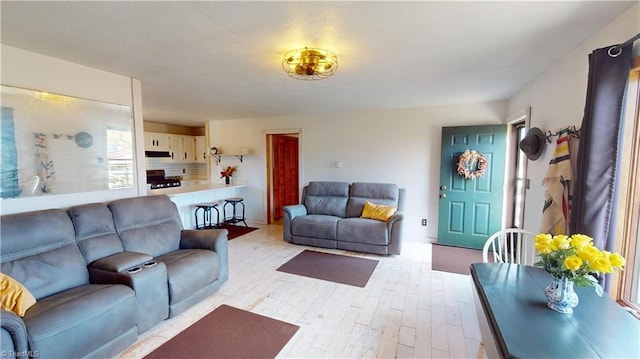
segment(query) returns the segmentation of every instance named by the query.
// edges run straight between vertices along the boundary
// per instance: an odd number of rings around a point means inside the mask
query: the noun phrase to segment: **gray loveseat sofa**
[[[147,196],[72,207],[67,210],[55,209],[3,216],[0,221],[2,238],[0,260],[2,272],[17,280],[31,292],[37,301],[22,318],[10,311],[2,310],[0,338],[3,353],[9,357],[70,358],[97,357],[112,357],[136,341],[139,334],[165,319],[177,315],[213,293],[228,279],[227,230],[183,230],[175,204],[167,196]]]
[[[404,206],[406,191],[394,184],[378,183],[366,183],[358,182],[351,184],[344,182],[318,182],[311,182],[304,187],[300,204],[284,207],[283,226],[284,240],[292,243],[327,248],[333,248],[378,254],[400,254],[402,241],[402,227],[403,219],[402,210]],[[392,205],[397,207],[397,212],[386,222],[373,219],[361,218],[365,201],[383,205]]]

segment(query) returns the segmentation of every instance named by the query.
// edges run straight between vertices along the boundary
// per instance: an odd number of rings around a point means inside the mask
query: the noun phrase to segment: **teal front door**
[[[440,174],[438,236],[437,243],[455,246],[481,249],[489,236],[501,229],[502,223],[504,179],[505,180],[506,139],[507,125],[487,125],[481,126],[446,127],[442,128],[441,163]],[[474,150],[482,154],[487,160],[486,169],[483,176],[475,179],[466,178],[457,171],[459,157],[466,150]],[[478,164],[471,163],[465,167],[467,174],[472,174],[478,170]]]

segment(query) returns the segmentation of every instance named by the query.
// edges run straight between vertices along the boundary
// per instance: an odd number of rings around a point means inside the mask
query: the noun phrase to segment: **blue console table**
[[[551,282],[551,276],[541,268],[511,264],[483,263],[471,264],[471,276],[474,287],[475,304],[485,349],[489,357],[518,358],[640,358],[640,321],[607,296],[599,297],[592,287],[576,287],[580,302],[572,314],[562,314],[547,308],[544,290]]]

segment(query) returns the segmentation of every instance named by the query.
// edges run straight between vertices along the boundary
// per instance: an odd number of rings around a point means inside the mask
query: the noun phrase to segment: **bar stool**
[[[195,204],[195,229],[220,228],[220,221],[218,205],[220,204],[220,200],[216,202],[210,202]],[[213,208],[216,212],[216,222],[215,226],[212,222],[211,211]],[[203,224],[199,224],[198,215],[199,211],[202,211]]]
[[[228,223],[234,225],[239,222],[243,222],[248,228],[245,218],[245,206],[243,202],[243,198],[239,197],[226,198],[224,203],[223,208],[224,223]],[[232,216],[227,218],[226,213],[226,208],[229,203],[233,208]],[[238,204],[242,205],[242,217],[238,216],[236,211],[236,207]]]

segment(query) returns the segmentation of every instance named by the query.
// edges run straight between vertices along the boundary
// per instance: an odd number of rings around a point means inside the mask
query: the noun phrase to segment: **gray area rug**
[[[432,246],[432,269],[434,270],[467,275],[470,274],[469,266],[473,263],[482,263],[482,252],[481,250],[458,247],[434,244]]]
[[[374,260],[362,258],[340,255],[326,253],[308,250],[305,250],[278,268],[277,271],[319,279],[359,287],[365,287],[367,283],[378,263],[378,260]]]
[[[282,349],[298,330],[298,326],[226,305],[222,305],[161,346],[144,358],[275,358]]]
[[[237,226],[226,224],[224,224],[220,227],[228,230],[228,240],[231,240],[251,232],[256,230],[259,228],[251,227],[246,227],[242,225],[237,225]]]

